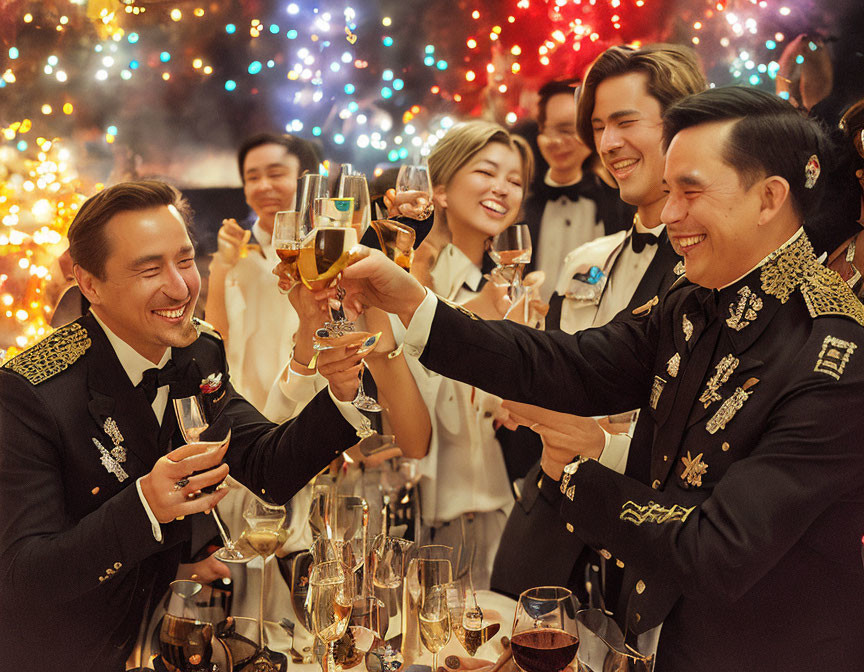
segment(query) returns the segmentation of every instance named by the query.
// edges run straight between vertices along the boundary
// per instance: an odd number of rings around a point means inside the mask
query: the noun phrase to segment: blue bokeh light
[[[226,81],[224,86],[226,90],[230,92],[235,90],[237,85],[235,81],[230,79]]]
[[[356,86],[351,83],[349,83],[344,86],[344,91],[347,95],[351,95],[355,93],[356,88],[354,87]]]
[[[225,29],[226,33],[230,34],[234,34],[236,31],[236,27],[234,24],[230,23],[226,25]]]

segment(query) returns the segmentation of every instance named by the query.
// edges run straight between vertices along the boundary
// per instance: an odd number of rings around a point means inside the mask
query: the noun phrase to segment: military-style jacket
[[[640,633],[662,623],[656,672],[856,670],[864,659],[864,581],[860,551],[864,520],[864,356],[857,350],[864,341],[864,309],[839,276],[819,265],[805,236],[801,234],[770,256],[765,264],[731,286],[715,292],[679,280],[662,301],[654,299],[625,319],[572,335],[536,332],[506,323],[478,321],[440,302],[422,360],[427,367],[515,400],[582,415],[619,412],[641,406],[642,416],[630,450],[627,476],[614,473],[592,460],[570,464],[559,485],[545,478],[542,492],[549,498],[557,491],[567,529],[625,567],[623,626]]]
[[[160,428],[143,390],[133,387],[98,322],[89,314],[69,324],[5,364],[0,375],[0,670],[123,670],[151,594],[158,600],[176,573],[183,546],[189,538],[192,517],[162,525],[163,542],[157,542],[134,483],[172,446],[182,445],[170,403]],[[356,441],[355,433],[325,392],[314,399],[297,420],[278,426],[267,421],[230,385],[221,339],[206,328],[191,346],[173,349],[172,358],[179,370],[179,380],[170,387],[171,398],[203,393],[209,417],[218,418],[207,431],[221,438],[229,425],[233,435],[225,458],[233,476],[270,500],[284,503],[336,455]],[[211,386],[199,387],[208,376]]]

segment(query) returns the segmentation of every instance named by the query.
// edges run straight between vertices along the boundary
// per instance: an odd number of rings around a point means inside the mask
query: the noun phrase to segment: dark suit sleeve
[[[64,442],[54,418],[32,386],[17,375],[0,372],[0,537],[0,593],[10,600],[33,599],[59,603],[70,600],[113,580],[132,569],[145,558],[188,538],[188,527],[182,523],[163,527],[164,543],[157,543],[133,481],[101,506],[76,522],[68,508],[64,484],[62,447]]]
[[[771,410],[766,431],[751,454],[733,464],[704,501],[699,501],[698,489],[688,492],[672,486],[662,493],[605,468],[593,460],[581,464],[572,476],[563,478],[562,516],[574,526],[576,533],[596,548],[604,548],[633,568],[645,583],[644,591],[632,598],[643,605],[640,630],[659,624],[680,594],[710,602],[732,603],[747,592],[781,560],[821,515],[838,502],[859,500],[864,496],[864,454],[861,449],[864,421],[859,402],[864,396],[864,358],[853,357],[840,380],[812,371],[821,337],[802,352],[800,367],[812,369],[788,388]],[[853,534],[847,540],[850,553],[857,553],[858,540]]]
[[[428,368],[448,377],[470,384],[507,399],[539,405],[553,410],[586,416],[623,412],[646,405],[653,379],[652,367],[655,355],[660,310],[656,308],[648,315],[623,319],[599,328],[590,329],[571,335],[561,332],[542,332],[507,321],[486,321],[475,319],[439,300],[428,340],[420,361]]]
[[[226,456],[232,475],[258,495],[283,505],[335,458],[358,441],[355,430],[334,404],[326,388],[314,397],[298,416],[275,427],[247,401],[233,390],[226,410],[232,426],[232,439]]]

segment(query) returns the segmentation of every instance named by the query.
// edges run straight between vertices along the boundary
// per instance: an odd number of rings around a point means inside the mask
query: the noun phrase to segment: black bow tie
[[[549,185],[543,182],[536,187],[535,196],[540,202],[555,202],[563,196],[572,202],[577,202],[584,194],[584,186],[581,181],[571,185],[565,185],[561,186],[555,185]]]
[[[651,233],[641,233],[634,230],[631,235],[631,243],[634,253],[639,254],[644,250],[646,245],[658,245],[658,236],[656,236]]]
[[[179,371],[174,362],[170,359],[162,369],[154,368],[156,367],[145,370],[141,381],[137,386],[143,390],[148,401],[148,403],[152,404],[160,387],[177,382]]]

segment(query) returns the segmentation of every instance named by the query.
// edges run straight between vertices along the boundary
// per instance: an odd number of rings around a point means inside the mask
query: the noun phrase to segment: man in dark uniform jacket
[[[325,390],[295,420],[276,427],[231,388],[221,339],[207,325],[191,318],[200,282],[178,192],[162,182],[123,183],[107,189],[85,202],[70,230],[70,245],[79,285],[93,310],[9,361],[0,370],[0,642],[0,670],[123,670],[148,604],[163,594],[188,546],[194,514],[211,509],[228,490],[199,494],[200,489],[221,482],[228,472],[271,501],[284,503],[339,453],[357,441],[354,429]],[[232,432],[228,450],[180,459],[191,452],[179,434],[169,398],[201,394],[213,440]],[[354,390],[336,355],[322,371],[331,377],[331,390],[341,399],[350,399]]]
[[[621,561],[625,569],[619,620],[629,635],[644,633],[661,624],[656,672],[857,670],[864,658],[864,582],[859,549],[864,507],[864,417],[859,410],[864,388],[864,359],[857,350],[864,341],[864,309],[839,276],[819,264],[800,224],[819,203],[821,162],[826,153],[822,131],[778,98],[755,89],[713,89],[676,103],[665,115],[667,203],[662,214],[674,246],[684,255],[687,275],[665,295],[602,327],[571,335],[537,332],[508,323],[479,321],[408,284],[373,254],[345,274],[351,306],[373,303],[394,310],[408,327],[404,348],[431,369],[517,401],[540,404],[554,410],[589,415],[643,408],[630,453],[643,456],[646,473],[627,476],[611,472],[588,454],[565,466],[573,452],[545,449],[542,496],[559,501],[566,526],[602,554]]]
[[[612,175],[616,166],[639,156],[636,166],[619,173],[621,199],[639,210],[629,231],[596,239],[570,252],[564,261],[562,277],[551,299],[544,329],[572,332],[604,324],[622,310],[631,310],[655,296],[661,296],[684,271],[682,261],[673,249],[659,216],[666,198],[663,185],[662,112],[680,99],[708,88],[695,54],[686,48],[661,44],[635,49],[618,46],[609,48],[594,61],[586,74],[579,102],[579,124],[574,114],[572,124],[588,134],[582,141],[596,152]],[[617,564],[598,556],[559,524],[552,505],[539,495],[539,459],[525,478],[522,490],[509,516],[494,563],[491,581],[492,589],[514,596],[536,585],[560,585],[570,587],[583,604],[614,609],[619,581]],[[621,472],[627,463],[628,435],[609,436],[594,419],[572,418],[581,426],[577,434],[568,436],[568,442],[592,440],[603,445],[603,463]],[[520,405],[516,411],[525,424],[540,429],[549,413]],[[523,436],[527,430],[521,427],[515,436]],[[629,426],[619,427],[621,432],[629,432]],[[601,273],[592,276],[592,266]],[[563,282],[572,276],[569,287]]]

